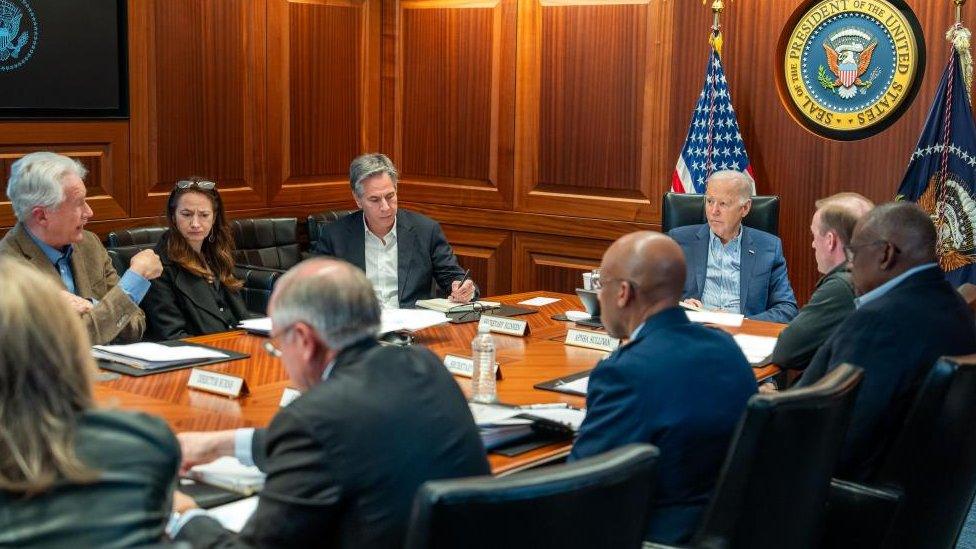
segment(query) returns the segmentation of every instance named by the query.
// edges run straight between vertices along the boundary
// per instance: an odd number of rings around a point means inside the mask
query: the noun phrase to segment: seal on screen
[[[39,36],[40,27],[35,14],[28,0],[0,0],[0,72],[15,70],[24,65],[32,56],[36,48]]]

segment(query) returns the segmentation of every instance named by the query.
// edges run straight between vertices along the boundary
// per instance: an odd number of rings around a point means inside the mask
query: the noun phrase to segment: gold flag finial
[[[963,5],[968,1],[966,0],[953,0],[956,8],[956,23],[960,25],[962,18],[962,9]]]
[[[952,44],[959,56],[962,72],[969,101],[972,102],[972,91],[974,70],[973,59],[971,53],[971,32],[962,23],[962,7],[968,0],[952,0],[955,5],[956,11],[956,23],[947,31],[946,38]]]
[[[723,38],[721,32],[720,17],[725,8],[725,0],[713,0],[712,2],[711,9],[713,13],[713,24],[711,28],[712,32],[710,35],[709,42],[720,56],[723,42]],[[703,6],[707,1],[708,0],[703,0]]]

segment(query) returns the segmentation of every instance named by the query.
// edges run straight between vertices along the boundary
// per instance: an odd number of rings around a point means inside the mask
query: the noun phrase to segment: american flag
[[[755,195],[755,185],[751,167],[732,104],[727,82],[720,56],[713,47],[707,67],[705,83],[694,112],[686,139],[673,174],[671,191],[682,193],[704,193],[706,180],[713,172],[721,170],[736,170],[745,172],[750,177]]]

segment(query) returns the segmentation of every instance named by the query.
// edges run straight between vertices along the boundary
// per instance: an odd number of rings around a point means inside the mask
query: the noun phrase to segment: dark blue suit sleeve
[[[768,291],[767,310],[750,318],[757,320],[786,323],[793,319],[798,313],[796,299],[788,277],[786,262],[783,252],[781,240],[777,239],[774,256],[774,262],[771,269],[770,280]]]
[[[640,425],[647,420],[641,414],[639,397],[632,390],[633,382],[626,379],[626,375],[618,366],[605,361],[597,366],[590,375],[587,394],[587,413],[571,452],[570,461],[592,456],[632,442],[647,442]]]

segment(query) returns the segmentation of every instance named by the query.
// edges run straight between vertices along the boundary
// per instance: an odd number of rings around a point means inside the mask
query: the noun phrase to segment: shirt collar
[[[926,269],[939,267],[936,263],[927,263],[915,267],[908,270],[870,291],[855,299],[855,306],[859,308],[870,302],[882,297],[911,276]]]
[[[381,241],[385,244],[387,244],[387,237],[393,236],[392,237],[395,242],[397,239],[397,218],[395,215],[393,227],[388,234],[384,237],[380,237],[376,235],[369,229],[366,219],[365,212],[363,216],[364,229],[367,237],[371,236]]]
[[[710,246],[714,246],[716,242],[717,242],[724,247],[727,246],[733,246],[737,247],[740,245],[741,239],[743,232],[743,227],[740,223],[738,232],[736,236],[731,239],[727,244],[722,244],[721,239],[709,228],[710,240]]]
[[[73,252],[73,246],[69,244],[65,246],[64,251],[59,250],[47,244],[37,237],[24,225],[24,229],[26,233],[52,263],[52,264],[56,264],[63,259],[70,260]]]

